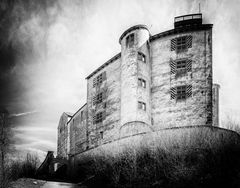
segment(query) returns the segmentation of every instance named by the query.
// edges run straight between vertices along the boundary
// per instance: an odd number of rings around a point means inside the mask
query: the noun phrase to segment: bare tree
[[[10,142],[9,143],[10,135],[10,130],[8,118],[9,118],[9,114],[7,110],[5,109],[1,109],[0,112],[0,188],[4,188],[5,187],[6,179],[6,162],[7,154],[9,150]]]

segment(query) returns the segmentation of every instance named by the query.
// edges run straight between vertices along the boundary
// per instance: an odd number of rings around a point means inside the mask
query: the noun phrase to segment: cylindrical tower
[[[137,25],[130,28],[123,33],[120,38],[119,41],[121,45],[121,127],[127,126],[131,124],[131,130],[128,128],[128,134],[134,129],[135,133],[140,132],[151,124],[151,114],[150,91],[151,76],[150,61],[150,50],[149,41],[150,33],[145,25]]]

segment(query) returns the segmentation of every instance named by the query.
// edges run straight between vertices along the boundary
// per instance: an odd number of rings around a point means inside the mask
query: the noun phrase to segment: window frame
[[[177,52],[181,52],[187,50],[187,36],[180,36],[182,37],[177,37],[176,40],[176,50]]]
[[[146,111],[146,103],[142,102],[143,101],[138,101],[138,109],[145,111]]]
[[[146,80],[142,79],[143,78],[138,78],[138,86],[144,88],[146,88]]]
[[[126,38],[126,47],[132,47],[134,45],[135,37],[134,33],[129,34]]]
[[[185,85],[180,85],[182,86],[177,86],[176,89],[176,99],[177,101],[186,100],[187,98],[187,86]]]
[[[140,52],[138,52],[137,58],[138,60],[143,62],[146,63],[146,55],[144,53]]]

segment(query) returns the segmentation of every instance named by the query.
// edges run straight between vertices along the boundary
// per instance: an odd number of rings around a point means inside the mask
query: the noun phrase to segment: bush
[[[106,154],[97,156],[93,156],[86,158],[89,161],[84,164],[82,161],[76,170],[85,176],[76,177],[76,181],[82,181],[89,177],[94,177],[87,181],[83,182],[89,187],[96,187],[96,185],[104,187],[164,187],[168,188],[172,187],[176,188],[185,187],[217,187],[237,187],[236,184],[239,186],[238,180],[240,171],[240,147],[239,142],[235,142],[231,135],[225,136],[221,134],[212,134],[211,130],[209,133],[202,133],[200,132],[189,139],[186,139],[186,135],[183,135],[181,139],[177,141],[171,141],[168,146],[163,147],[161,146],[153,149],[143,146],[137,149],[129,148],[117,156]]]

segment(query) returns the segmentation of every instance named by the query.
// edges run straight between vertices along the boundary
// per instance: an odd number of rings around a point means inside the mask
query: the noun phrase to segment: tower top
[[[191,14],[180,16],[174,18],[174,28],[185,27],[183,26],[198,25],[202,25],[202,14],[200,13],[196,14]]]
[[[119,43],[121,44],[121,40],[130,32],[137,29],[145,29],[149,31],[147,26],[145,25],[140,24],[138,25],[133,26],[128,29],[121,35],[119,39]]]

